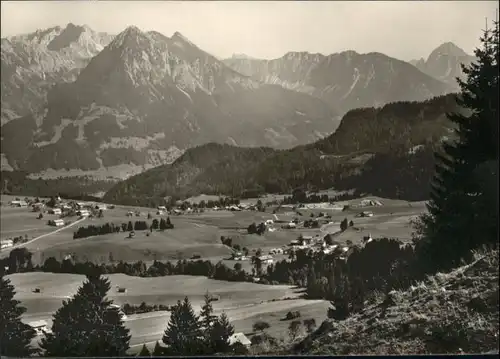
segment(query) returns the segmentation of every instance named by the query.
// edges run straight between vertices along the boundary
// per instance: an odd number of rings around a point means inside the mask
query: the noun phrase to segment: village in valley
[[[2,223],[0,259],[6,259],[15,250],[29,250],[33,265],[43,265],[50,257],[69,263],[88,261],[99,263],[141,262],[150,265],[156,261],[186,262],[208,261],[246,272],[248,277],[246,281],[265,288],[258,288],[254,300],[248,295],[243,302],[228,290],[221,293],[214,292],[215,307],[227,313],[230,319],[235,318],[236,332],[234,339],[250,344],[253,321],[271,321],[276,315],[275,304],[282,303],[278,308],[284,315],[298,311],[312,316],[304,319],[318,321],[324,316],[329,301],[302,299],[297,290],[283,288],[281,284],[274,285],[260,276],[279,261],[291,262],[297,252],[302,251],[334,256],[340,260],[346,260],[352,251],[371,242],[374,236],[396,237],[411,239],[410,220],[424,210],[424,204],[382,199],[375,197],[345,200],[350,196],[325,193],[321,195],[304,193],[240,200],[223,197],[202,195],[191,199],[153,208],[130,207],[99,202],[65,199],[58,196],[49,198],[26,198],[2,196]],[[165,325],[167,308],[175,303],[176,296],[170,297],[166,291],[155,296],[155,303],[148,303],[148,298],[153,294],[138,281],[147,279],[135,278],[133,283],[127,284],[119,274],[110,274],[111,281],[115,288],[111,296],[132,329],[132,349],[140,349],[141,340],[152,348],[158,339],[150,327]],[[50,308],[56,298],[70,298],[80,280],[76,275],[39,273],[39,280],[26,282],[27,274],[15,275],[11,277],[23,299],[26,295],[29,323],[41,334],[50,327],[50,316],[38,312],[45,301]],[[198,304],[196,298],[213,291],[209,283],[199,285],[190,297],[194,305]],[[131,312],[130,306],[142,304],[153,306],[158,317],[152,317],[150,313]],[[279,319],[270,331],[286,338],[288,327]],[[191,291],[179,283],[175,291],[183,295]],[[314,203],[298,202],[296,197],[313,199]],[[277,287],[274,295],[266,294],[268,287]],[[142,315],[149,317],[149,324],[145,325]],[[95,228],[93,232],[84,233],[88,228]],[[271,305],[266,309],[266,301]]]

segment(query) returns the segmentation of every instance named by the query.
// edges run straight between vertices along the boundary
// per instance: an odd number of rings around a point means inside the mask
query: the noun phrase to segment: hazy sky
[[[177,30],[201,48],[219,57],[228,57],[235,53],[242,53],[259,58],[277,58],[290,51],[304,51],[328,54],[350,49],[362,53],[376,51],[405,60],[428,56],[433,49],[444,42],[451,41],[471,54],[485,25],[485,17],[494,19],[498,1],[365,1],[291,2],[230,1],[223,2],[153,1],[1,1],[1,37],[25,33],[58,25],[63,26],[70,22],[79,25],[85,24],[96,30],[117,34],[132,24],[145,31],[155,30],[169,37]]]

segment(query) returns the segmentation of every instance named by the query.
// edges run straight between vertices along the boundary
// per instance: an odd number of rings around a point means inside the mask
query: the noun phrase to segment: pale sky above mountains
[[[360,53],[376,51],[404,60],[416,59],[428,56],[431,51],[442,43],[450,41],[471,54],[479,43],[478,39],[485,26],[485,18],[494,19],[498,6],[498,1],[332,1],[325,2],[249,1],[202,2],[191,1],[1,1],[1,37],[31,32],[55,26],[65,26],[69,22],[79,25],[88,25],[94,30],[117,34],[132,24],[144,31],[154,30],[170,37],[177,30],[201,48],[220,58],[230,57],[234,53],[243,53],[256,58],[272,59],[280,57],[290,51],[304,51],[327,54],[349,50],[354,50]]]

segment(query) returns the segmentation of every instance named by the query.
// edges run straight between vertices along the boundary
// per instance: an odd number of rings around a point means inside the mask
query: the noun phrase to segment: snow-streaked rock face
[[[154,166],[170,162],[186,149],[209,142],[236,143],[242,146],[271,146],[282,148],[308,143],[332,133],[338,125],[341,116],[320,99],[275,85],[262,83],[232,69],[213,56],[203,51],[181,34],[176,33],[170,38],[154,31],[145,32],[132,25],[104,44],[96,40],[102,36],[83,26],[68,25],[65,29],[56,28],[49,31],[24,36],[23,45],[30,41],[36,45],[25,46],[31,50],[43,46],[44,50],[41,55],[67,59],[67,65],[62,60],[53,64],[49,61],[35,61],[36,70],[28,66],[23,67],[40,76],[41,67],[52,69],[75,66],[78,59],[85,59],[83,68],[78,68],[46,92],[46,101],[36,108],[30,108],[32,114],[4,121],[1,132],[11,137],[23,132],[21,140],[7,140],[2,145],[2,152],[11,167],[34,173],[44,173],[47,169],[64,170],[98,171],[122,165],[133,166]],[[95,50],[96,55],[86,59]]]
[[[408,63],[395,59],[379,53],[359,54],[354,51],[347,51],[331,55],[313,54],[305,52],[289,52],[279,59],[271,60],[260,60],[241,57],[234,57],[224,60],[227,65],[237,71],[264,83],[277,84],[285,88],[309,94],[321,98],[334,107],[344,112],[354,108],[377,106],[396,101],[411,101],[424,100],[434,96],[446,93],[451,90],[449,86],[427,75],[423,74]]]
[[[456,89],[458,89],[457,77],[463,80],[465,76],[461,68],[461,64],[468,66],[475,60],[474,56],[468,54],[463,50],[451,42],[447,42],[434,49],[425,61],[424,59],[410,61],[413,65],[423,72],[437,79],[447,83],[454,87]]]
[[[80,70],[111,41],[112,36],[105,33],[98,33],[86,26],[76,26],[69,23],[65,28],[57,27],[37,31],[33,33],[15,36],[1,39],[1,78],[2,122],[6,122],[9,118],[4,119],[4,111],[11,110],[16,116],[22,116],[27,114],[43,105],[48,89],[55,84],[75,80]]]

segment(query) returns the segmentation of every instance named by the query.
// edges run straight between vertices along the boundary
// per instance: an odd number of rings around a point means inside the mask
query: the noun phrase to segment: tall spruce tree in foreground
[[[142,357],[146,357],[151,356],[151,354],[145,344],[143,344],[143,346],[141,350],[138,355],[138,356]]]
[[[214,353],[229,353],[231,350],[231,346],[229,341],[230,337],[234,334],[234,326],[230,323],[228,318],[226,314],[222,313],[221,315],[215,322],[210,333],[211,337],[211,347]]]
[[[498,117],[499,41],[498,22],[494,22],[494,30],[486,29],[481,39],[482,47],[475,50],[477,61],[469,66],[461,66],[467,77],[465,81],[459,81],[461,92],[457,97],[458,104],[466,110],[468,114],[460,113],[448,114],[448,118],[456,125],[456,139],[443,144],[442,153],[436,153],[436,168],[432,186],[431,199],[427,205],[429,213],[422,215],[416,225],[416,234],[419,239],[418,246],[419,255],[427,270],[446,269],[458,265],[461,259],[467,259],[470,255],[471,250],[484,245],[497,245],[498,221],[498,201],[491,201],[492,187],[484,184],[493,182],[498,183],[498,173],[495,169],[498,165]],[[484,178],[491,177],[491,181]]]
[[[53,318],[52,333],[47,333],[40,343],[40,347],[45,350],[44,356],[74,357],[79,356],[83,357],[96,356],[124,356],[129,347],[130,336],[128,329],[124,326],[119,309],[111,306],[112,302],[106,298],[111,285],[108,279],[96,274],[87,276],[86,280],[72,299],[63,302],[62,307],[57,310]]]
[[[217,321],[217,316],[213,315],[212,299],[207,291],[204,297],[204,304],[201,309],[200,315],[201,327],[204,333],[204,337],[206,349],[206,354],[212,354],[211,334],[214,323]]]
[[[10,284],[10,280],[0,276],[0,356],[27,357],[35,352],[29,345],[36,334],[34,329],[30,326],[21,322],[20,316],[26,311],[26,308],[19,306],[20,302],[14,299],[15,291],[13,285]]]
[[[164,344],[168,345],[168,355],[196,355],[205,352],[205,347],[203,331],[201,329],[201,324],[198,317],[195,313],[187,297],[186,297],[183,302],[179,301],[172,309],[171,315],[169,323],[162,339]]]
[[[164,355],[164,353],[163,349],[160,345],[158,341],[157,341],[153,350],[152,355],[155,356],[160,356]]]

